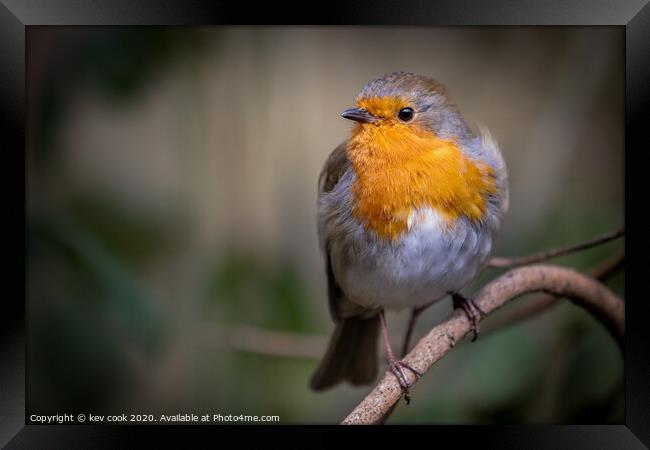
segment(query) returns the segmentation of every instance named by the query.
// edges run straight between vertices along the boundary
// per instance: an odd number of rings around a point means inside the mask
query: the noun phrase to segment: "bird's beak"
[[[344,118],[355,121],[363,123],[371,123],[376,121],[377,117],[374,116],[367,111],[362,109],[356,108],[351,108],[342,112],[341,115]]]

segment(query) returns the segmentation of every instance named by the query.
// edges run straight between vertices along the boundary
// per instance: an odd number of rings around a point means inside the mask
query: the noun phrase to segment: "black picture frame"
[[[3,177],[4,191],[26,199],[25,123],[26,119],[25,48],[27,27],[43,25],[197,25],[241,24],[416,25],[498,25],[503,26],[532,25],[541,26],[604,25],[625,27],[626,81],[626,147],[625,151],[626,183],[626,235],[638,237],[630,220],[628,204],[635,195],[628,185],[635,167],[628,163],[631,155],[641,153],[648,145],[641,142],[650,96],[650,7],[647,0],[625,1],[590,0],[506,1],[448,0],[432,2],[362,1],[281,7],[275,3],[249,4],[191,0],[111,0],[1,0],[0,5],[0,106],[2,114],[2,153],[17,158],[5,164],[5,172],[16,177]],[[586,426],[572,425],[471,427],[457,426],[416,427],[408,431],[411,439],[451,439],[454,443],[479,445],[483,448],[607,448],[646,448],[650,443],[650,401],[648,377],[650,373],[650,340],[641,296],[626,304],[625,397],[626,406],[625,425]],[[5,296],[2,312],[2,339],[0,346],[0,444],[13,448],[66,448],[113,447],[124,443],[123,439],[135,437],[140,443],[152,444],[151,438],[169,442],[169,434],[160,427],[118,427],[83,425],[25,425],[25,296]],[[285,427],[199,427],[177,426],[173,432],[197,431],[209,439],[208,434],[232,431],[252,436],[262,432],[274,432]],[[334,433],[357,433],[362,437],[371,433],[387,434],[403,427],[375,427],[352,431],[338,429]],[[7,256],[17,271],[25,267],[24,260]],[[628,264],[625,283],[629,299],[631,272]],[[24,231],[24,227],[8,230],[6,236],[21,235]],[[6,204],[6,213],[11,218],[16,217],[15,209]],[[322,427],[298,427],[320,432]]]

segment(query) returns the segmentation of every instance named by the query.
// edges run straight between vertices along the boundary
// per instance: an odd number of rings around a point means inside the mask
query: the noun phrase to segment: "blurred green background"
[[[519,255],[581,241],[623,226],[624,33],[621,27],[468,28],[294,27],[132,28],[28,27],[27,237],[28,413],[202,413],[279,415],[282,423],[338,423],[371,389],[342,386],[325,393],[313,393],[306,386],[333,326],[328,313],[323,262],[318,249],[315,218],[317,174],[330,151],[346,137],[351,125],[339,117],[367,80],[402,69],[431,76],[445,84],[471,127],[486,124],[502,147],[510,171],[511,208],[493,254],[504,256]],[[623,357],[606,331],[582,310],[565,302],[538,317],[482,335],[476,343],[463,343],[433,367],[414,389],[411,406],[400,405],[388,423],[623,423]],[[622,240],[553,261],[584,270],[623,250]],[[421,316],[416,339],[451,312],[451,301],[442,301]],[[388,314],[394,347],[400,346],[408,312]],[[623,296],[623,270],[608,280],[609,286]],[[470,293],[500,272],[488,269],[466,292]],[[514,303],[484,320],[488,324]]]

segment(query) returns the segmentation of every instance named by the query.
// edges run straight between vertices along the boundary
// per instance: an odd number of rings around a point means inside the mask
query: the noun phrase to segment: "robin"
[[[336,325],[327,350],[310,383],[313,390],[324,390],[344,381],[357,385],[372,383],[378,371],[377,338],[381,328],[390,371],[395,375],[408,402],[408,384],[404,369],[421,376],[417,370],[396,358],[389,341],[384,310],[413,309],[404,348],[405,352],[416,317],[427,307],[451,294],[454,306],[463,308],[471,323],[476,339],[481,312],[471,299],[463,297],[459,291],[473,280],[489,258],[494,237],[508,208],[507,170],[499,148],[486,129],[481,128],[478,136],[471,131],[441,84],[430,78],[410,73],[398,72],[370,81],[357,96],[356,107],[343,111],[341,116],[355,122],[349,138],[335,149],[324,164],[318,183],[318,231],[320,244],[325,256],[330,313]]]

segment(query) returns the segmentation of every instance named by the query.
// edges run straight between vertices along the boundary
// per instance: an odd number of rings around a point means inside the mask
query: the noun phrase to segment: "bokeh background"
[[[513,256],[582,241],[623,226],[624,33],[622,27],[453,28],[313,27],[96,28],[28,27],[27,217],[28,413],[202,413],[279,415],[282,423],[338,423],[371,389],[342,386],[322,394],[309,391],[307,383],[333,327],[328,312],[324,270],[316,235],[316,179],[329,152],[345,138],[352,124],[338,117],[368,80],[399,69],[429,75],[444,83],[472,128],[479,122],[489,128],[502,147],[510,171],[511,208],[493,254]],[[414,401],[397,409],[388,423],[623,423],[623,359],[616,345],[599,323],[578,308],[565,302],[537,317],[483,334],[476,343],[463,343],[431,369],[413,390]],[[624,248],[620,241],[559,259],[554,262],[587,270]],[[431,307],[420,319],[416,339],[451,312],[450,300]],[[400,345],[408,312],[388,314],[394,346]],[[607,282],[618,294],[624,295],[622,270]],[[500,273],[488,269],[466,294]],[[486,328],[509,306],[483,321]]]

